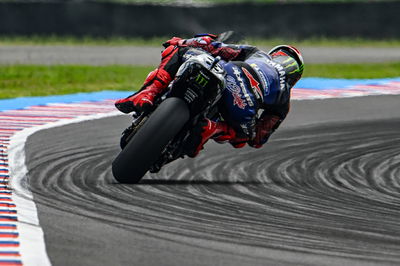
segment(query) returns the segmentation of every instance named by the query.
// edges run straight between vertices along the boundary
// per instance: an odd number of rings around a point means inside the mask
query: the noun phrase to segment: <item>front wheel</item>
[[[180,131],[189,119],[189,110],[187,105],[181,98],[169,98],[162,102],[150,116],[149,118],[115,159],[112,164],[112,172],[116,180],[121,183],[138,183],[148,170],[157,160],[163,150],[167,145]]]

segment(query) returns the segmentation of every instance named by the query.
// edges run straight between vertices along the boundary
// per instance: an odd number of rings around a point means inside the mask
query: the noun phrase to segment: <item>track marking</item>
[[[320,89],[316,89],[296,88],[292,89],[292,99],[295,100],[325,99],[330,98],[340,98],[355,97],[375,95],[400,95],[400,81],[388,81],[377,84],[372,82],[369,84],[353,85],[345,87],[333,88]]]
[[[25,162],[25,144],[28,137],[38,131],[49,128],[95,119],[118,115],[110,101],[96,103],[64,104],[54,104],[46,106],[35,106],[20,110],[0,112],[0,118],[10,122],[9,126],[0,124],[0,245],[0,265],[36,265],[47,266],[51,264],[46,252],[43,231],[39,224],[36,207],[32,194],[29,190],[27,179],[28,173]]]

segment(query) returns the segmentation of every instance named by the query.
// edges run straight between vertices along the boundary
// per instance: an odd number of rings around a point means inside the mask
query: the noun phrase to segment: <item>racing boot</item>
[[[249,140],[249,138],[245,136],[239,136],[236,132],[235,130],[228,126],[225,127],[227,127],[222,134],[219,134],[214,137],[213,136],[214,141],[221,144],[224,143],[228,142],[235,148],[243,148]]]
[[[192,158],[196,157],[203,148],[204,144],[211,138],[216,137],[220,137],[220,141],[224,141],[234,139],[236,135],[235,131],[224,122],[215,122],[208,119],[204,119],[204,120],[200,122],[197,126],[192,129],[190,136],[186,142],[185,148],[185,152],[188,156]]]
[[[124,113],[129,113],[134,111],[138,113],[142,113],[150,110],[153,105],[155,100],[160,96],[168,86],[172,79],[169,73],[165,69],[159,68],[150,73],[146,79],[144,84],[140,91],[123,99],[118,100],[114,103],[117,109]]]

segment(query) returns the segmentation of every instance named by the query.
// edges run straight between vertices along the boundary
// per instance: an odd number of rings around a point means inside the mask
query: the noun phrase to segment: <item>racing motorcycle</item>
[[[133,123],[123,132],[120,142],[122,150],[112,163],[112,172],[116,180],[121,183],[138,183],[147,172],[156,173],[166,164],[185,156],[191,138],[192,130],[197,124],[205,118],[212,119],[219,117],[217,105],[225,86],[225,71],[220,63],[220,57],[215,58],[208,54],[200,54],[190,58],[180,66],[176,76],[169,89],[154,105],[152,111],[133,115]]]

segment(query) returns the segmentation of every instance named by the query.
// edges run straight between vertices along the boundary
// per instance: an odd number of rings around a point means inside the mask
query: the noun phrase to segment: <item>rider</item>
[[[271,134],[275,131],[284,119],[289,111],[291,89],[301,77],[304,67],[304,63],[300,52],[294,46],[278,45],[267,53],[253,46],[225,44],[216,40],[217,36],[210,34],[200,34],[191,39],[183,39],[174,37],[163,44],[166,48],[162,53],[161,65],[149,74],[139,92],[120,100],[116,101],[115,105],[121,112],[128,113],[133,111],[140,112],[150,109],[156,98],[163,94],[174,77],[180,65],[193,55],[204,53],[209,53],[215,57],[220,55],[226,74],[226,88],[221,99],[220,110],[224,121],[213,121],[206,119],[199,124],[192,132],[187,153],[190,157],[195,157],[211,137],[218,142],[228,142],[236,148],[242,148],[247,142],[251,147],[259,148],[266,143]]]

